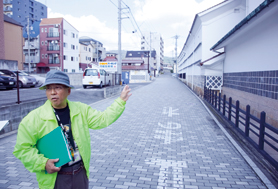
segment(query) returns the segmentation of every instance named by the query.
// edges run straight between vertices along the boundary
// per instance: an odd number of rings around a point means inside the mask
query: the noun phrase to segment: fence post
[[[233,98],[229,97],[229,103],[228,116],[228,120],[231,121],[231,113],[232,103],[232,99]]]
[[[215,97],[214,99],[215,103],[215,108],[217,108],[217,91],[214,92],[215,94],[214,98]]]
[[[240,104],[238,100],[236,102],[236,109],[235,122],[235,126],[238,127],[239,127],[239,104]]]
[[[223,116],[225,116],[225,112],[226,104],[226,95],[224,95],[223,98]]]
[[[250,119],[250,107],[248,104],[246,107],[246,115],[245,130],[245,136],[249,137],[249,133]]]
[[[262,150],[264,149],[264,140],[265,126],[265,122],[266,114],[263,110],[261,113],[260,120],[260,126],[259,141],[259,149]]]
[[[212,99],[212,95],[211,92],[212,92],[210,88],[209,91],[209,100],[210,104],[212,104],[212,100],[210,99]]]
[[[219,91],[218,102],[218,110],[220,113],[221,103],[221,93]]]

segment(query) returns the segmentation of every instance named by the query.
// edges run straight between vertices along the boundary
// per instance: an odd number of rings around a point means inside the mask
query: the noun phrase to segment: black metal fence
[[[216,110],[232,125],[261,153],[278,171],[278,129],[267,123],[266,122],[266,114],[263,110],[260,114],[260,118],[250,114],[250,106],[248,105],[246,106],[246,110],[240,109],[240,102],[237,100],[235,106],[232,102],[232,98],[226,99],[226,95],[221,96],[221,93],[218,93],[217,91],[205,88],[204,95],[204,99]]]

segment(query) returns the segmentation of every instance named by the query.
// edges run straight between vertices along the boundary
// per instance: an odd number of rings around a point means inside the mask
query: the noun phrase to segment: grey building
[[[27,19],[29,16],[30,20],[30,25],[32,25],[36,20],[39,21],[43,18],[47,18],[47,6],[41,3],[34,0],[3,0],[3,8],[4,14],[12,18],[18,22],[22,25],[26,27],[27,25]]]

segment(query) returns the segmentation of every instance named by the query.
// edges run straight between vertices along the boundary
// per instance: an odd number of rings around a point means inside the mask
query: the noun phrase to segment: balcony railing
[[[47,46],[47,51],[59,51],[60,50],[60,46],[56,45],[58,46]]]
[[[8,6],[7,7],[3,7],[3,11],[5,12],[10,11],[12,11],[12,8]]]
[[[3,3],[4,5],[11,4],[12,4],[12,0],[4,0]]]
[[[59,64],[60,62],[60,60],[58,59],[49,59],[49,64]]]
[[[50,37],[48,38],[53,37],[59,37],[59,35],[60,37],[59,32],[49,32],[51,33],[47,33],[47,37]]]

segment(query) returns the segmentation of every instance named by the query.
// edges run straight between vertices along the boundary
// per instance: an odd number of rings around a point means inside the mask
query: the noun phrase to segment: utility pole
[[[122,73],[122,64],[121,49],[121,18],[122,20],[121,15],[121,0],[118,0],[118,66],[117,71],[120,73]]]
[[[176,35],[173,37],[176,39],[175,44],[175,54],[176,68],[176,73],[178,73],[177,70],[178,65],[177,60],[177,40],[179,37],[180,36]]]
[[[29,16],[27,19],[27,29],[28,41],[27,46],[28,44],[28,73],[30,73],[30,43],[29,45],[30,41],[30,31],[29,20]]]
[[[152,57],[151,44],[151,31],[150,34],[150,56],[149,54],[150,58],[150,64],[152,61]],[[149,69],[148,72],[149,73],[150,73]]]

